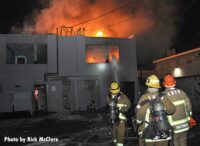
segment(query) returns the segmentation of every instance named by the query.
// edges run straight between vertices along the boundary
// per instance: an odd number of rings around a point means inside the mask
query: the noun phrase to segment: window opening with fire
[[[114,61],[115,60],[118,64],[119,60],[119,56],[120,52],[119,51],[119,46],[115,45],[87,45],[86,48],[86,63],[92,64],[99,63],[110,63]]]

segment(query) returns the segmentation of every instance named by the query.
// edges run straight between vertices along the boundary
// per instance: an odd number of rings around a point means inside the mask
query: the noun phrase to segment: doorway
[[[135,94],[135,82],[133,81],[121,81],[120,84],[121,91],[129,98],[132,104],[133,106],[134,104],[134,100],[135,96],[134,98]]]
[[[46,84],[35,84],[34,87],[34,98],[33,100],[34,108],[36,112],[39,111],[47,111],[47,101],[46,88]]]

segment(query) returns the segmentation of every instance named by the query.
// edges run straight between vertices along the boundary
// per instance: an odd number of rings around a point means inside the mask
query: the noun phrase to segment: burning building
[[[58,112],[67,110],[72,111],[84,111],[91,108],[96,109],[106,106],[106,98],[109,91],[109,86],[111,81],[115,80],[119,82],[122,90],[128,95],[132,102],[137,98],[137,70],[135,39],[128,39],[96,37],[74,36],[59,36],[52,34],[44,35],[2,34],[0,37],[0,104],[0,112],[22,111],[27,110],[32,112],[36,110],[45,110]]]

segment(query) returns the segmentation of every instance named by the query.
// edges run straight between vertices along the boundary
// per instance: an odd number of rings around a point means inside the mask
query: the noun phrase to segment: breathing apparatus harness
[[[142,135],[142,138],[147,139],[159,140],[160,139],[166,139],[170,137],[171,137],[171,133],[172,129],[167,119],[167,114],[164,108],[164,106],[161,100],[162,97],[163,99],[163,94],[161,93],[159,93],[157,97],[158,98],[153,99],[149,99],[142,102],[141,105],[143,104],[149,103],[150,107],[150,111],[151,121],[149,122],[144,121],[149,124],[148,125],[145,129]]]
[[[115,95],[111,94],[109,94],[109,116],[111,124],[117,124],[119,121],[119,109],[117,107],[117,102],[118,96],[119,98],[122,94],[120,91],[119,93]]]

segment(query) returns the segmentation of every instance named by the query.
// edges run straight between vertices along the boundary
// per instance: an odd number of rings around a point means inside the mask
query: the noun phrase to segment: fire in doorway
[[[46,111],[47,109],[47,104],[46,89],[46,85],[44,84],[36,84],[34,87],[34,101],[33,99],[34,107],[35,111]]]

